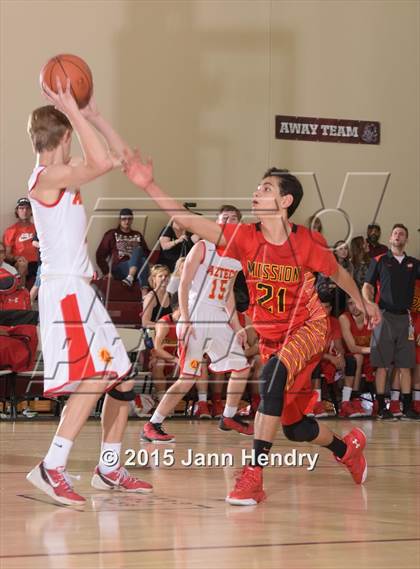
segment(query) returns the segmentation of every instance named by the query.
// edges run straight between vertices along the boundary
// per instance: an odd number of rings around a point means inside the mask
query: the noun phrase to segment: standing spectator
[[[31,206],[28,198],[23,197],[18,199],[15,211],[15,215],[18,221],[6,229],[3,236],[3,240],[6,251],[6,260],[15,267],[22,276],[26,275],[32,277],[36,275],[38,260],[39,258],[38,251],[33,245],[32,240],[35,234],[35,225],[31,222],[32,212]]]
[[[363,236],[357,236],[352,239],[350,244],[351,258],[353,266],[353,277],[359,288],[361,289],[365,281],[365,279],[369,266],[371,258],[369,254],[369,245]]]
[[[386,420],[395,420],[393,413],[385,408],[385,388],[387,371],[393,364],[400,373],[400,377],[403,406],[402,420],[418,419],[419,415],[410,409],[411,397],[411,369],[415,367],[415,353],[414,332],[408,310],[413,302],[416,278],[420,277],[420,264],[417,259],[406,255],[404,251],[408,238],[408,229],[402,224],[394,224],[390,238],[390,248],[386,253],[371,260],[365,283],[362,290],[364,298],[369,301],[373,301],[376,287],[379,284],[379,306],[383,314],[383,320],[373,329],[371,343],[371,365],[377,368],[376,375],[376,383],[378,406],[378,418]]]
[[[150,253],[149,249],[143,236],[140,232],[132,229],[133,221],[133,211],[127,207],[120,210],[119,221],[118,228],[107,231],[104,235],[96,253],[96,261],[104,276],[111,275],[116,279],[121,281],[127,286],[132,287],[137,276],[143,295],[148,293],[148,286],[149,270],[147,259]],[[110,270],[109,263],[111,263],[111,272]]]
[[[314,231],[318,232],[322,234],[323,232],[323,228],[322,223],[320,219],[317,215],[316,213],[315,213],[308,218],[305,225],[310,229]]]
[[[368,224],[367,231],[367,240],[369,248],[369,256],[372,258],[376,257],[387,252],[389,248],[385,244],[381,244],[379,241],[381,234],[381,230],[380,226],[376,223]]]
[[[173,221],[162,230],[159,238],[159,242],[161,249],[157,264],[168,266],[171,273],[174,271],[177,260],[181,257],[186,257],[189,252],[198,238],[190,233],[185,231],[179,224]]]
[[[339,264],[344,268],[353,276],[353,267],[352,263],[350,259],[350,255],[349,248],[347,244],[344,240],[339,240],[333,245],[334,254]]]

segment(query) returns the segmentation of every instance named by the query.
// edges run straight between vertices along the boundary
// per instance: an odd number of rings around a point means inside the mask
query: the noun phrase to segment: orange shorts
[[[316,400],[316,394],[313,390],[311,378],[313,371],[320,361],[325,349],[329,329],[327,317],[312,321],[307,321],[303,326],[277,341],[268,340],[263,338],[260,339],[260,355],[265,364],[274,353],[288,369],[288,376],[281,419],[282,425],[291,425],[301,420],[307,413],[311,411]]]

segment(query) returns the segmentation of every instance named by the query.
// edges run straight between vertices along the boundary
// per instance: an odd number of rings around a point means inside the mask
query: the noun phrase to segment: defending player
[[[132,380],[121,382],[130,373],[130,363],[121,341],[106,311],[89,285],[94,271],[88,256],[86,241],[87,219],[78,188],[112,169],[119,161],[112,158],[93,126],[103,135],[117,156],[122,156],[125,144],[100,114],[92,101],[81,113],[72,95],[69,82],[64,90],[57,80],[58,95],[44,87],[53,105],[37,108],[30,116],[28,129],[36,156],[36,165],[28,184],[31,204],[39,238],[42,260],[42,282],[39,299],[40,320],[44,365],[44,394],[52,395],[72,394],[63,412],[58,429],[46,456],[26,477],[31,483],[61,504],[72,505],[84,505],[85,499],[74,491],[65,469],[72,445],[100,396],[107,391],[102,417],[103,434],[100,461],[94,472],[91,483],[96,490],[119,490],[129,492],[151,492],[151,485],[130,476],[120,464],[121,442],[127,420],[129,400],[134,398]],[[83,160],[71,161],[70,154],[73,127],[77,133],[84,155]]]
[[[253,435],[253,429],[236,414],[239,402],[246,385],[249,372],[249,365],[240,342],[245,341],[246,333],[240,325],[236,311],[233,292],[233,284],[241,265],[237,260],[217,254],[215,245],[206,241],[198,241],[187,256],[182,273],[179,288],[179,300],[181,315],[177,325],[177,335],[181,346],[180,363],[180,377],[174,385],[169,388],[149,422],[145,424],[142,434],[142,439],[149,442],[174,442],[174,436],[166,433],[161,426],[163,421],[200,377],[205,354],[211,359],[208,367],[212,373],[231,373],[228,385],[226,406],[218,426],[223,430],[235,430],[246,435]]]
[[[306,411],[312,400],[311,374],[324,350],[328,327],[326,315],[315,292],[313,272],[321,272],[330,277],[355,300],[358,307],[376,324],[380,322],[380,313],[375,303],[363,301],[356,284],[347,271],[339,266],[320,234],[289,222],[289,218],[297,208],[303,196],[303,189],[297,178],[287,171],[273,168],[264,174],[262,181],[253,195],[252,208],[259,223],[220,227],[213,222],[185,212],[180,204],[161,190],[154,182],[151,160],[143,164],[138,154],[126,158],[124,169],[129,178],[188,230],[200,234],[203,238],[226,248],[226,254],[241,260],[249,289],[254,325],[261,339],[260,347],[261,355],[266,363],[262,372],[260,393],[262,398],[259,412],[255,419],[254,454],[251,465],[244,467],[233,490],[226,499],[229,503],[239,505],[253,505],[264,499],[262,467],[268,463],[270,450],[277,431],[280,415],[285,435],[290,441],[309,442],[328,448],[339,462],[347,467],[356,483],[363,483],[367,474],[367,464],[363,452],[366,442],[365,433],[359,429],[353,429],[342,439],[314,419],[306,417]]]

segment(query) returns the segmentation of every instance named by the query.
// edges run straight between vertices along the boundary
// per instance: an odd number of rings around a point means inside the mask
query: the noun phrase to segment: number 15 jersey
[[[236,259],[220,255],[217,251],[215,245],[205,240],[200,241],[202,248],[202,255],[201,262],[192,281],[189,293],[189,309],[191,319],[200,309],[201,305],[209,305],[214,308],[225,308],[228,294],[233,294],[232,286],[237,274],[242,268],[241,263]]]
[[[321,272],[329,277],[337,271],[338,265],[334,255],[329,251],[325,239],[319,234],[299,225],[290,224],[290,233],[287,240],[281,245],[270,243],[264,238],[260,223],[235,225],[231,224],[224,225],[223,233],[228,245],[220,251],[241,261],[250,295],[250,307],[248,311],[258,335],[268,340],[278,341],[304,324],[306,320],[324,318],[326,314],[318,298],[314,285],[315,281],[314,272]]]

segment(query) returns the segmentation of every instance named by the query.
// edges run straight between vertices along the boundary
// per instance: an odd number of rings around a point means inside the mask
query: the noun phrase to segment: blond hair
[[[180,268],[183,262],[185,262],[186,257],[179,257],[175,264],[173,273],[171,274],[176,277],[180,277],[181,275],[181,270]]]
[[[73,130],[70,122],[64,114],[51,105],[36,108],[31,114],[28,121],[28,133],[31,139],[35,151],[38,153],[48,150],[54,150],[59,144],[66,132]]]
[[[155,288],[155,279],[158,274],[165,272],[169,277],[170,273],[170,268],[165,265],[157,264],[152,267],[150,271],[149,282],[150,287],[153,289]]]

